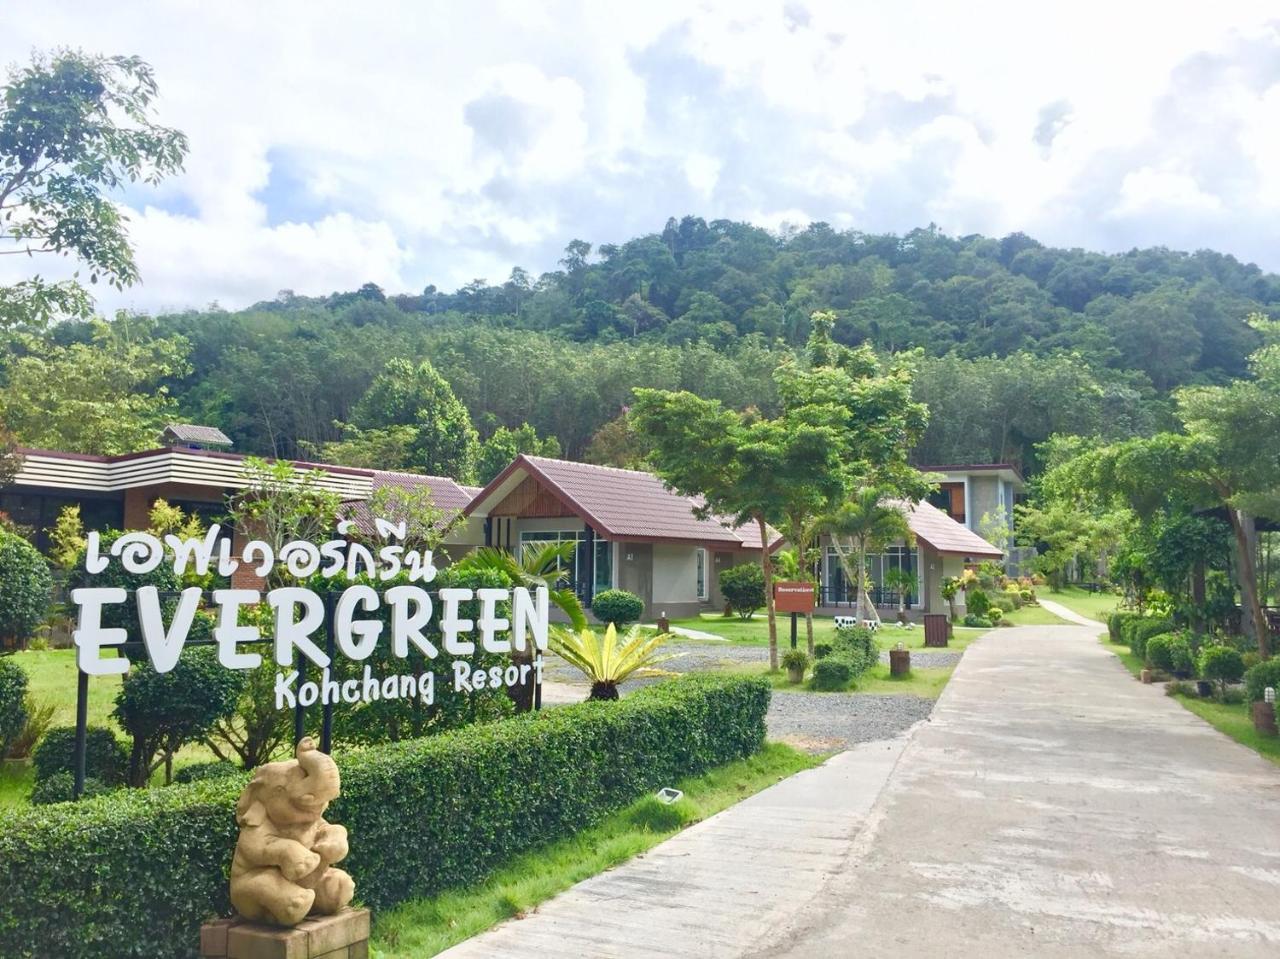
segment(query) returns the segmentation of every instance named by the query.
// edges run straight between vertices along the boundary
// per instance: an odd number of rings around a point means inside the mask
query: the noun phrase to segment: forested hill
[[[375,286],[315,299],[288,294],[239,312],[211,310],[158,317],[149,335],[189,339],[191,371],[168,384],[184,418],[223,427],[244,451],[303,456],[340,437],[336,422],[351,423],[361,397],[389,358],[430,359],[466,407],[481,436],[527,422],[571,456],[626,462],[627,438],[610,422],[623,410],[634,385],[683,387],[737,406],[775,404],[769,372],[787,351],[804,342],[813,310],[836,311],[835,338],[847,344],[868,341],[884,353],[922,348],[917,392],[931,407],[933,425],[915,456],[922,462],[1014,459],[1033,468],[1031,446],[1056,430],[1111,438],[1150,431],[1165,422],[1169,392],[1180,385],[1239,377],[1256,338],[1244,319],[1280,301],[1280,278],[1224,254],[1147,249],[1116,255],[1048,248],[1026,235],[947,237],[931,227],[900,236],[837,231],[821,223],[780,236],[744,223],[686,218],[619,246],[570,242],[559,270],[535,278],[518,268],[500,285],[477,280],[450,294],[429,285],[421,295],[387,296]],[[87,334],[72,324],[52,334],[64,343]]]

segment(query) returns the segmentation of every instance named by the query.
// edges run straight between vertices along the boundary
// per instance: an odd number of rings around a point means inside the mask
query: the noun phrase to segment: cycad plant
[[[618,685],[639,670],[651,668],[659,663],[675,658],[675,654],[661,655],[657,652],[670,636],[666,634],[647,636],[639,626],[632,626],[620,640],[614,625],[610,624],[602,635],[588,628],[578,630],[558,629],[553,631],[550,640],[551,648],[568,663],[581,671],[591,682],[590,700],[618,700]]]

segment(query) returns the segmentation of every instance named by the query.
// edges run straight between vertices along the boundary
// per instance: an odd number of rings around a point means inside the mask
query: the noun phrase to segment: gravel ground
[[[842,750],[856,743],[892,738],[930,715],[935,701],[917,696],[844,693],[828,693],[816,694],[776,692],[772,698],[767,720],[769,736],[814,752]]]
[[[935,701],[917,696],[846,693],[811,693],[775,691],[767,719],[769,736],[813,752],[828,752],[846,749],[852,744],[894,737],[918,721],[928,717]],[[668,671],[683,673],[768,662],[768,647],[697,641],[667,644],[667,651],[682,654],[661,666]],[[962,655],[957,652],[912,650],[912,665],[919,668],[955,666]],[[550,682],[582,685],[581,675],[554,656],[546,664],[546,677]],[[623,692],[660,681],[661,676],[624,682]],[[881,661],[888,663],[888,652],[882,652]]]
[[[955,667],[959,662],[963,653],[953,652],[911,650],[911,666],[918,668],[932,668]],[[889,656],[888,651],[882,651],[880,657],[881,664],[889,664]]]

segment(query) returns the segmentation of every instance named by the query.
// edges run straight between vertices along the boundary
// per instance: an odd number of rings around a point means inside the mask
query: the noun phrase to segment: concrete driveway
[[[1268,956],[1280,955],[1280,769],[1223,737],[1153,687],[1140,685],[1098,641],[1096,627],[1059,626],[997,630],[969,648],[934,712],[906,739],[859,747],[684,832],[641,858],[580,884],[521,921],[509,922],[446,953],[449,957],[546,956],[904,957]]]
[[[969,649],[927,726],[917,732],[883,791],[854,855],[776,942],[753,953],[760,956],[825,957],[854,954],[881,956],[1081,957],[1101,955],[1276,956],[1280,950],[1280,769],[1222,736],[1153,686],[1139,685],[1087,627],[1027,627],[994,632]]]

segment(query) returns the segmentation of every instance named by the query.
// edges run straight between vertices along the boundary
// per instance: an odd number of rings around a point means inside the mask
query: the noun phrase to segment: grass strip
[[[758,754],[675,784],[685,793],[680,801],[666,806],[650,795],[572,837],[519,856],[478,887],[447,891],[432,898],[408,902],[376,915],[371,944],[376,959],[406,959],[432,956],[505,920],[525,915],[541,903],[581,881],[620,864],[649,849],[693,823],[698,822],[795,773],[819,764],[822,760],[779,743],[767,743]]]

